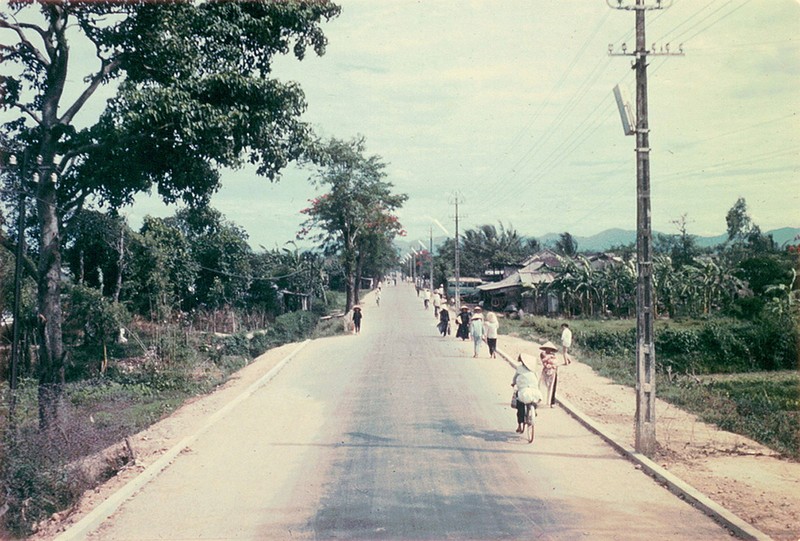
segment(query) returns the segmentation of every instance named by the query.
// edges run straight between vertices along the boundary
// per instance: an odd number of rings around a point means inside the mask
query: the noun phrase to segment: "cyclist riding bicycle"
[[[527,365],[523,354],[519,354],[518,359],[519,364],[514,375],[511,385],[516,388],[515,397],[517,402],[516,406],[517,410],[517,419],[518,425],[516,433],[524,433],[526,425],[530,428],[529,441],[533,442],[534,432],[533,426],[536,414],[536,406],[542,399],[542,395],[539,389],[539,382],[535,372]],[[532,361],[528,360],[532,365]]]

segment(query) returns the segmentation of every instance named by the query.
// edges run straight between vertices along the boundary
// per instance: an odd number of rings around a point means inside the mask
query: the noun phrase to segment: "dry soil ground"
[[[662,450],[656,459],[658,463],[714,500],[776,540],[800,541],[800,464],[782,460],[771,450],[746,438],[716,429],[699,421],[693,416],[660,401],[657,410],[657,437]],[[129,440],[136,459],[134,464],[100,487],[88,493],[74,509],[44,524],[33,539],[40,541],[52,539],[155,461],[168,449],[203,426],[207,418],[265,373],[297,346],[291,344],[269,352],[241,371],[229,382],[211,395],[191,401],[172,415]],[[635,399],[633,390],[596,375],[588,366],[576,361],[560,370],[559,393],[631,447],[634,439],[633,422]],[[499,346],[505,353],[515,356],[518,352],[539,353],[536,344],[502,335]],[[508,364],[498,359],[497,369],[511,371]],[[125,445],[119,445],[108,453],[125,453]]]

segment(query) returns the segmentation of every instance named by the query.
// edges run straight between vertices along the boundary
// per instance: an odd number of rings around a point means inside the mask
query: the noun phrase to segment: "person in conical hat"
[[[541,401],[542,397],[541,393],[538,388],[540,383],[534,371],[535,363],[535,359],[530,357],[526,354],[520,353],[517,359],[519,363],[516,369],[515,374],[510,385],[516,388],[515,396],[517,397],[517,420],[518,426],[515,432],[520,433],[524,432],[526,411],[526,404],[532,404],[535,408],[537,403]]]
[[[484,337],[484,323],[482,309],[478,306],[473,309],[473,314],[470,320],[470,326],[469,330],[473,340],[474,352],[473,357],[477,358],[479,353],[480,345]]]
[[[447,304],[442,304],[439,308],[439,322],[437,327],[441,335],[444,337],[449,334],[450,324],[450,316]]]
[[[558,349],[553,343],[548,341],[540,346],[540,361],[542,366],[542,370],[540,379],[545,389],[545,403],[552,408],[555,406],[558,374],[556,359],[556,353]]]
[[[359,305],[355,305],[352,310],[352,318],[354,329],[354,334],[360,334],[361,326],[361,322],[363,317],[361,308]]]
[[[457,338],[461,338],[463,340],[467,340],[469,337],[469,331],[470,317],[469,308],[466,306],[462,306],[459,313],[456,317],[458,324],[456,335]]]
[[[487,346],[488,344],[489,354],[491,358],[496,358],[496,351],[498,334],[499,324],[496,314],[493,312],[488,312],[486,315],[484,324]]]

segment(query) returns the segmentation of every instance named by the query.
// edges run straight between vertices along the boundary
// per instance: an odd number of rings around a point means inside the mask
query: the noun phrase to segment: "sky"
[[[495,0],[340,0],[342,15],[323,26],[329,42],[325,56],[308,55],[302,62],[290,56],[275,61],[273,77],[300,82],[309,104],[304,117],[321,137],[366,138],[367,154],[380,156],[386,164],[387,181],[409,199],[398,214],[411,242],[454,233],[457,200],[460,232],[485,224],[502,225],[528,237],[564,232],[583,237],[611,228],[636,229],[635,138],[624,134],[612,90],[616,84],[635,101],[633,57],[609,55],[609,43],[616,52],[634,49],[634,12],[611,8],[602,0]],[[751,218],[763,230],[800,225],[800,0],[674,0],[668,8],[646,12],[647,43],[676,52],[683,43],[684,56],[651,56],[648,70],[653,230],[677,234],[676,222],[684,216],[691,235],[718,235],[726,231],[725,215],[740,196],[746,199]],[[307,181],[312,172],[290,168],[276,184],[256,176],[253,170],[224,171],[221,190],[212,198],[212,205],[249,233],[251,246],[273,249],[293,240],[305,216],[298,213],[319,191]],[[176,210],[142,196],[126,213],[133,227],[146,215],[167,216]]]

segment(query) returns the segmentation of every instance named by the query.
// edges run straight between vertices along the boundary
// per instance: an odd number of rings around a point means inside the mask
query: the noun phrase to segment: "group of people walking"
[[[490,358],[496,358],[496,351],[499,323],[496,313],[488,312],[484,317],[482,307],[474,307],[471,313],[467,306],[463,306],[454,318],[457,326],[456,337],[465,341],[472,337],[474,352],[473,357],[478,357],[480,348],[483,341],[487,344]],[[437,326],[440,333],[443,337],[451,334],[451,319],[448,305],[442,303],[437,312],[439,322]]]
[[[563,362],[559,363],[557,357],[559,347],[549,341],[539,346],[539,359],[521,354],[517,357],[518,364],[511,385],[515,388],[513,399],[516,408],[517,432],[521,434],[524,430],[528,405],[534,409],[542,405],[555,406],[558,381],[558,366],[571,364],[569,350],[572,345],[572,332],[567,323],[562,323],[561,328],[561,346]],[[473,339],[473,357],[478,357],[482,342],[487,344],[490,358],[496,358],[499,323],[497,315],[493,312],[484,313],[480,306],[473,307],[463,306],[453,317],[442,291],[436,290],[432,293],[428,290],[424,290],[422,295],[426,311],[432,302],[434,309],[434,317],[438,318],[437,328],[442,337],[450,336],[452,323],[456,326],[455,336],[463,341]]]

